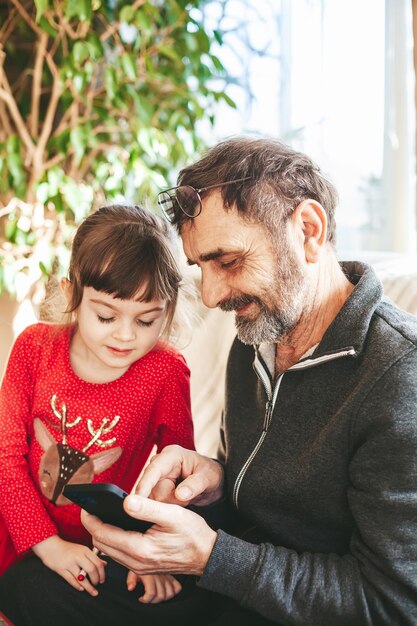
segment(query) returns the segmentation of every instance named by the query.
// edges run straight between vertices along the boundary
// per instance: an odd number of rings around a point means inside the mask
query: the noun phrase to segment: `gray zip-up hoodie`
[[[303,626],[415,626],[417,622],[417,317],[400,310],[382,294],[382,285],[371,268],[361,263],[347,263],[342,266],[355,288],[311,356],[303,359],[274,381],[258,351],[235,340],[228,361],[224,423],[224,458],[228,496],[250,529],[243,539],[220,531],[199,586],[229,596],[245,606],[282,625]]]

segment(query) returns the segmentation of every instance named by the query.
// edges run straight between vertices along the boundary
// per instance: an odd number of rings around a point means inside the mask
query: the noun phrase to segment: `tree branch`
[[[1,100],[0,105],[0,136],[3,142],[8,136],[12,135],[12,129],[10,125],[9,121],[4,105],[4,104]]]
[[[87,90],[86,98],[85,113],[87,116],[91,116],[92,114],[94,102],[94,92],[99,82],[99,75],[101,70],[98,65],[95,65],[93,77],[91,83],[91,89]]]
[[[48,140],[52,132],[54,120],[60,96],[61,96],[63,89],[58,70],[52,60],[47,53],[46,58],[49,66],[53,73],[53,78],[52,89],[46,113],[38,143],[35,150],[36,154],[36,162],[33,162],[33,180],[38,180],[39,170],[41,166],[43,167],[44,156],[43,154]]]
[[[29,14],[28,14],[26,10],[19,0],[11,0],[12,3],[21,16],[35,33],[40,36],[43,32],[39,27]]]
[[[44,163],[44,165],[45,171],[50,169],[65,160],[70,152],[70,150],[68,150],[66,154],[60,153],[59,153],[55,155]]]
[[[42,33],[37,43],[37,47],[32,82],[31,107],[31,112],[29,124],[29,129],[32,137],[37,137],[39,130],[39,115],[42,79],[43,69],[48,40],[48,36],[46,33]]]
[[[72,108],[75,107],[75,103],[73,101],[68,108],[65,111],[54,132],[54,136],[58,136],[63,132],[71,128],[71,124],[67,121],[72,118]]]
[[[90,171],[91,165],[101,153],[106,153],[110,150],[115,150],[122,153],[123,156],[128,156],[127,150],[121,147],[122,146],[117,146],[113,143],[108,143],[102,142],[95,147],[86,157],[81,165],[78,169],[77,174],[77,178],[80,182],[85,178],[86,174]]]
[[[95,136],[99,134],[121,134],[122,130],[121,131],[120,126],[108,127],[106,125],[102,124],[102,125],[95,126],[92,130],[92,135]]]
[[[103,32],[100,37],[100,41],[103,42],[105,41],[116,33],[120,26],[120,22],[116,21]],[[132,8],[135,9],[139,8],[140,6],[144,4],[146,0],[134,0],[136,1],[132,4]]]
[[[17,131],[22,140],[25,145],[29,155],[32,157],[34,153],[35,146],[24,122],[12,93],[3,65],[4,57],[4,52],[0,51],[0,97],[7,106],[11,117],[13,120]]]
[[[14,9],[9,12],[8,17],[0,29],[0,42],[7,41],[11,33],[14,29],[19,18],[18,12]]]

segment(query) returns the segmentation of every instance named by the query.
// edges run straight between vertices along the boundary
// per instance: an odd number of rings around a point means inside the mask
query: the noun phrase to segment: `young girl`
[[[16,340],[9,359],[0,394],[0,573],[14,562],[32,552],[76,589],[97,595],[96,584],[105,580],[105,562],[89,548],[90,538],[80,522],[80,509],[61,494],[66,483],[111,482],[130,492],[154,445],[159,449],[174,443],[193,449],[193,430],[190,408],[189,371],[182,356],[161,339],[171,332],[181,278],[173,253],[172,231],[167,223],[142,208],[117,205],[100,208],[80,225],[74,238],[68,280],[63,280],[62,285],[73,321],[65,325],[38,323],[27,328]],[[140,601],[156,602],[173,597],[182,587],[172,576],[146,576],[141,578],[145,589]],[[128,573],[127,587],[132,590],[136,584],[136,575]]]

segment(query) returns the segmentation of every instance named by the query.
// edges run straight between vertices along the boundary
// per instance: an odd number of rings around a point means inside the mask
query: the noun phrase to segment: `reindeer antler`
[[[87,420],[87,426],[92,438],[88,444],[82,449],[84,453],[95,443],[101,447],[108,447],[114,444],[116,440],[116,436],[106,441],[102,441],[100,437],[107,434],[114,429],[120,418],[120,416],[115,416],[109,425],[110,418],[103,418],[101,423],[97,430],[94,430],[92,420],[90,419]]]
[[[80,422],[81,418],[79,415],[74,421],[69,423],[67,420],[67,408],[64,402],[61,405],[61,413],[56,406],[56,401],[57,397],[55,393],[51,398],[50,405],[54,414],[60,421],[60,426],[62,434],[62,443],[65,444],[67,443],[67,429],[76,426]],[[52,427],[56,429],[59,427],[53,424],[48,420]]]

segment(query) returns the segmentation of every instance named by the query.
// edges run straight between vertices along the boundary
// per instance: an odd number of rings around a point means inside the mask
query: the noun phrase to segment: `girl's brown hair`
[[[140,293],[140,300],[146,302],[154,299],[167,300],[166,320],[163,333],[167,336],[170,334],[177,301],[180,284],[182,279],[174,253],[175,245],[175,233],[166,221],[139,206],[117,205],[109,205],[101,208],[86,218],[78,228],[74,238],[68,276],[71,283],[71,295],[67,310],[68,314],[75,312],[80,305],[82,300],[84,287],[92,287],[98,291],[102,291],[120,299],[133,299]]]

